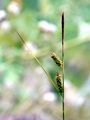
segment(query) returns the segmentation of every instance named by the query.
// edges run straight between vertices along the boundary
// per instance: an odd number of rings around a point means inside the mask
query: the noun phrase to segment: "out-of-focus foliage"
[[[40,61],[48,72],[49,72],[52,79],[55,80],[56,73],[60,70],[55,64],[51,58],[51,53],[56,52],[61,58],[61,25],[60,16],[63,10],[65,14],[65,79],[67,79],[79,89],[85,82],[90,74],[90,63],[89,65],[90,57],[89,53],[90,49],[90,35],[89,37],[90,29],[90,18],[89,14],[90,8],[90,1],[88,0],[31,0],[5,0],[1,3],[3,3],[3,9],[6,13],[6,16],[0,22],[0,86],[2,86],[2,90],[0,87],[0,92],[2,101],[6,98],[7,94],[4,95],[3,90],[8,91],[8,95],[9,97],[7,101],[11,101],[12,105],[7,105],[7,110],[1,106],[0,107],[1,114],[4,110],[6,113],[9,108],[9,110],[17,113],[17,109],[23,113],[24,111],[22,107],[22,102],[26,107],[26,111],[28,111],[28,106],[31,106],[34,100],[38,99],[42,96],[43,92],[41,93],[42,86],[39,90],[40,84],[45,84],[45,90],[50,91],[54,87],[47,82],[43,82],[44,80],[48,81],[46,77],[40,68],[38,69],[39,66],[34,59],[32,55],[35,55]],[[57,112],[51,110],[51,107],[49,112],[52,112],[53,116],[59,119],[59,113],[61,109],[59,110],[57,104],[54,109],[58,109]],[[23,45],[16,31],[18,31],[26,42]],[[31,50],[26,50],[25,45],[27,45]],[[24,101],[25,99],[30,99],[30,101],[27,100],[25,104]],[[14,2],[13,8],[9,6],[12,5],[12,2]],[[34,78],[36,81],[32,82]],[[33,89],[32,86],[36,86]],[[39,92],[37,94],[37,88]],[[54,92],[56,96],[56,91],[54,91]],[[7,104],[6,102],[2,104]],[[69,116],[67,111],[68,118]],[[18,4],[14,4],[15,2]],[[43,88],[44,90],[44,85]],[[44,103],[39,103],[42,104]]]

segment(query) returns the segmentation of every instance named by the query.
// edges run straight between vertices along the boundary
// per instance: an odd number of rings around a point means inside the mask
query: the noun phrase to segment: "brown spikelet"
[[[64,90],[61,80],[61,74],[59,73],[57,73],[56,77],[56,81],[59,91],[62,96],[63,93],[63,88]]]
[[[63,66],[63,64],[61,60],[60,61],[59,57],[54,53],[53,52],[51,57],[58,66],[61,67]]]

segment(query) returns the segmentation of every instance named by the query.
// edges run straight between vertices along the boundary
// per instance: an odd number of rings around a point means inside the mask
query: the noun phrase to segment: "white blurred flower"
[[[78,20],[78,25],[79,33],[79,37],[82,38],[86,37],[90,35],[90,23],[85,22],[82,18],[78,17],[80,18],[75,19]]]
[[[0,25],[1,30],[5,31],[5,32],[9,31],[11,27],[10,24],[6,19],[5,21],[3,21]]]
[[[57,28],[55,27],[57,26],[46,21],[40,21],[38,25],[38,26],[40,30],[40,31],[44,32],[55,33]]]
[[[52,92],[48,92],[43,95],[43,100],[49,102],[54,102],[56,99],[56,95]]]
[[[4,84],[6,87],[10,89],[14,88],[15,84],[13,81],[7,80],[6,80]]]
[[[4,10],[0,10],[0,21],[6,18],[7,15],[5,11]]]
[[[42,68],[38,66],[39,67],[36,67],[35,71],[38,75],[42,75],[43,73],[43,72]]]
[[[17,2],[13,1],[9,4],[9,5],[7,9],[8,9],[8,11],[16,15],[19,14],[21,9],[19,4]]]
[[[64,85],[65,89],[65,104],[71,106],[78,107],[82,105],[84,103],[85,99],[84,97],[79,94],[79,92],[77,92],[74,86],[67,80],[65,80],[65,87]]]
[[[35,44],[28,42],[27,41],[24,45],[24,47],[25,51],[30,52],[33,54],[36,54],[37,52],[37,48]]]
[[[11,103],[10,102],[6,100],[7,101],[3,100],[1,101],[0,99],[0,108],[6,110],[10,109],[11,105]],[[3,120],[3,119],[2,118],[2,120]]]
[[[48,22],[46,21],[40,21],[38,25],[40,30],[44,32],[47,32],[48,31],[47,27],[48,29]]]
[[[90,74],[87,79],[87,81],[86,79],[82,87],[81,88],[80,92],[83,96],[87,97],[86,96],[90,95]]]
[[[82,37],[86,37],[90,35],[90,23],[81,23],[79,27],[79,36]]]

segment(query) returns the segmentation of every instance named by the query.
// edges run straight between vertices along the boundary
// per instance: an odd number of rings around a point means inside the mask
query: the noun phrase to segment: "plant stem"
[[[62,60],[63,64],[62,69],[62,75],[63,87],[63,97],[62,106],[63,116],[63,120],[64,120],[64,12],[62,12],[62,18],[61,22],[62,26]]]
[[[57,91],[58,91],[58,89],[56,85],[51,78],[51,77],[47,71],[45,69],[41,63],[35,55],[32,55],[35,60],[40,66],[47,76],[50,82]],[[26,45],[25,44],[25,42],[21,35],[20,34],[20,33],[15,30],[17,33],[20,39],[22,44],[24,45],[26,46],[25,47],[29,50],[29,47]]]

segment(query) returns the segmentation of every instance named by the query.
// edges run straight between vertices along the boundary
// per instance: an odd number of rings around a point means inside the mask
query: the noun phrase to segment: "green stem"
[[[50,82],[54,87],[58,92],[58,89],[56,85],[51,78],[49,74],[45,69],[38,59],[35,55],[32,55],[35,60],[40,66],[43,70],[47,76]],[[22,43],[23,44],[25,45],[25,42],[21,35],[20,36],[19,32],[16,31],[18,35],[19,36]],[[29,50],[28,46],[26,44],[26,48]]]

